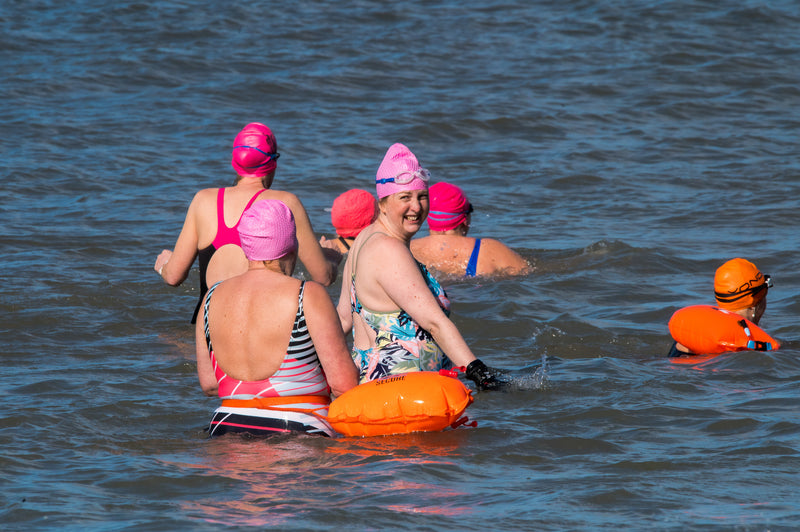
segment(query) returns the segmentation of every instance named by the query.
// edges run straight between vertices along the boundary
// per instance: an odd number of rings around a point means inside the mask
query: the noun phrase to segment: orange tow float
[[[424,431],[437,431],[467,423],[467,418],[460,416],[473,401],[472,392],[457,377],[457,372],[442,370],[440,372],[424,371],[394,375],[362,384],[346,392],[331,402],[326,419],[336,431],[346,436],[372,436],[397,434]]]
[[[673,339],[687,348],[693,353],[700,355],[714,355],[723,353],[747,350],[766,351],[777,350],[781,345],[762,329],[753,323],[732,312],[708,305],[694,305],[677,310],[669,320],[668,327]]]

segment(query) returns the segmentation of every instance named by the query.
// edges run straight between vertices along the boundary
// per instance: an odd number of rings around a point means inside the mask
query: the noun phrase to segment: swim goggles
[[[269,163],[273,160],[277,160],[280,156],[280,153],[277,152],[273,153],[266,152],[255,146],[244,145],[233,146],[233,150],[241,148],[248,149],[252,149],[257,151],[267,157],[266,161],[258,165],[251,167],[244,167],[249,169],[252,168],[257,168],[265,165]]]
[[[424,168],[420,168],[415,171],[408,170],[401,172],[390,178],[376,179],[376,184],[382,184],[393,183],[401,185],[411,183],[416,178],[418,178],[425,182],[430,181],[430,172]]]
[[[754,296],[763,290],[770,289],[774,284],[770,275],[763,275],[764,282],[758,286],[752,287],[753,281],[749,281],[740,286],[734,293],[725,293],[715,292],[716,299],[722,303],[730,303],[747,296]]]

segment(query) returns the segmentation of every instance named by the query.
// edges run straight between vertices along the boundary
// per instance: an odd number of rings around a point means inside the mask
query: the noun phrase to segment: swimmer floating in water
[[[714,287],[717,306],[697,305],[684,308],[675,312],[669,322],[669,329],[674,341],[668,356],[672,358],[688,355],[713,355],[725,352],[749,350],[766,351],[779,349],[779,343],[758,326],[766,308],[768,291],[772,284],[771,276],[762,274],[754,264],[742,258],[736,258],[728,261],[718,268],[715,275]]]
[[[430,212],[428,216],[429,236],[411,240],[410,248],[415,258],[430,268],[451,275],[463,275],[467,277],[501,275],[524,275],[530,272],[530,266],[527,261],[514,251],[499,241],[489,238],[473,238],[467,236],[470,226],[473,207],[459,187],[445,182],[440,182],[430,186]]]

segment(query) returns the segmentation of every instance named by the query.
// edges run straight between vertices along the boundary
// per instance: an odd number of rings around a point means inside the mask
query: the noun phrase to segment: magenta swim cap
[[[399,192],[414,190],[426,190],[429,177],[428,171],[420,166],[415,155],[403,144],[395,143],[388,150],[376,174],[376,191],[379,199]]]
[[[278,200],[265,199],[257,201],[242,214],[238,229],[242,248],[248,260],[255,261],[272,260],[280,258],[297,249],[296,228],[292,212],[284,203]]]
[[[280,155],[277,151],[277,143],[274,135],[266,125],[254,122],[247,125],[240,131],[233,142],[232,159],[232,165],[239,176],[246,177],[262,177],[275,170],[277,166],[277,160]]]
[[[468,215],[471,211],[471,205],[462,191],[459,187],[442,181],[431,186],[429,190],[430,211],[427,219],[430,230],[437,231],[445,231],[453,229],[465,221]]]

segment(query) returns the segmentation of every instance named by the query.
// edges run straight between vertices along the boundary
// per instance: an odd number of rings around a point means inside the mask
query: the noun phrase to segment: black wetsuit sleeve
[[[689,354],[678,350],[677,346],[677,342],[673,342],[672,346],[671,347],[667,356],[669,358],[673,358],[683,356]]]

